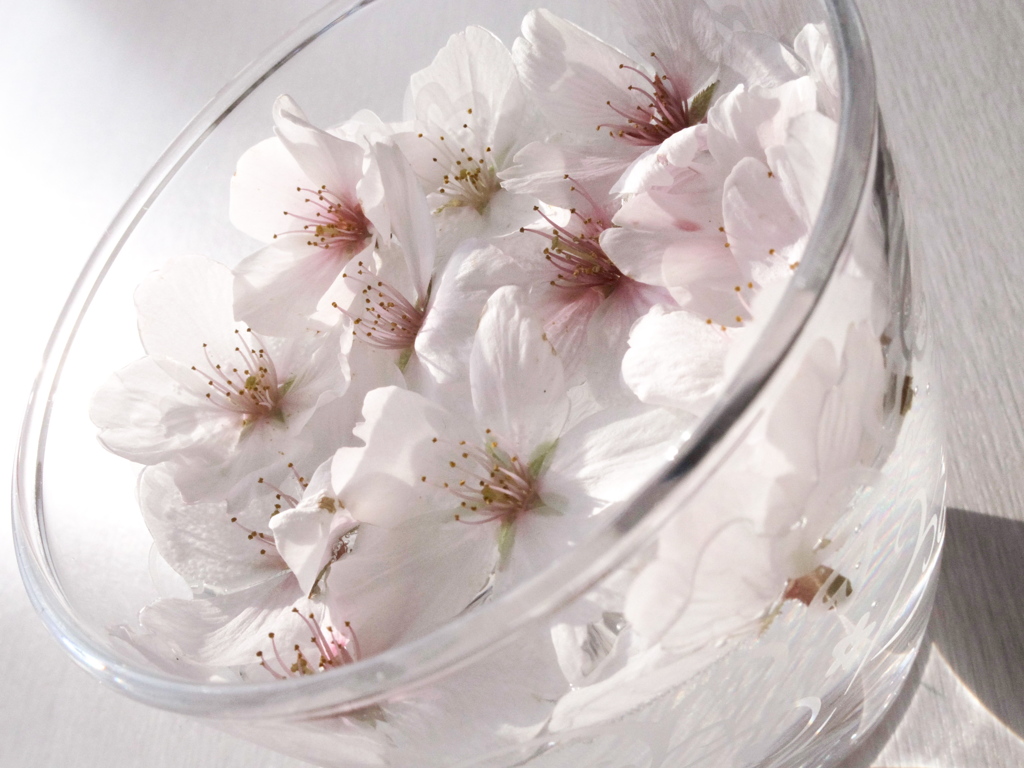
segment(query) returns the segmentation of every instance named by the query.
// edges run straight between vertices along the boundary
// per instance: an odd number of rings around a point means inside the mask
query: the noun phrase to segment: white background
[[[1024,389],[1022,151],[1024,116],[1024,5],[973,0],[860,0],[876,53],[882,107],[901,180],[912,245],[928,263],[927,285],[948,398],[951,534],[935,616],[921,661],[896,711],[849,768],[956,768],[1024,765],[1023,627],[1024,445],[1021,412]],[[13,0],[4,4],[0,40],[0,253],[4,270],[0,288],[4,408],[0,410],[0,468],[12,465],[22,410],[47,336],[84,259],[131,189],[187,120],[240,68],[287,29],[323,5],[319,0],[175,0]],[[284,768],[301,764],[221,734],[181,717],[148,709],[103,689],[69,661],[32,612],[20,584],[6,524],[0,527],[0,767]]]

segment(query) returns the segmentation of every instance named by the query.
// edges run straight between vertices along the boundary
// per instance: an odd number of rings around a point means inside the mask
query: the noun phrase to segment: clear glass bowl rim
[[[674,499],[685,498],[714,470],[723,443],[785,359],[823,293],[844,248],[872,176],[878,132],[874,69],[865,30],[852,0],[822,0],[837,56],[841,103],[837,148],[820,213],[810,236],[804,257],[760,340],[723,396],[696,428],[674,461],[603,528],[533,579],[483,607],[449,623],[425,637],[348,666],[305,677],[262,683],[199,683],[138,668],[113,655],[95,632],[78,620],[61,587],[49,555],[42,495],[45,446],[51,403],[70,344],[101,280],[151,203],[200,144],[241,101],[295,55],[358,10],[384,0],[336,0],[303,21],[229,82],[175,139],[121,209],[90,256],[63,309],[45,351],[24,420],[14,472],[12,506],[15,546],[19,567],[29,598],[49,629],[75,661],[110,686],[144,703],[185,714],[233,719],[313,717],[362,707],[395,692],[426,684],[514,641],[518,632],[552,614],[599,581],[653,534],[670,514],[659,502],[671,493]]]

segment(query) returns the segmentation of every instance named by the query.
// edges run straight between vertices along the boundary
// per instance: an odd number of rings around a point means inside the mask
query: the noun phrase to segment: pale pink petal
[[[293,576],[288,572],[244,589],[212,597],[195,598],[191,600],[164,599],[142,610],[139,621],[143,628],[172,641],[189,659],[204,664],[222,666],[258,664],[257,652],[262,651],[269,660],[274,658],[273,645],[277,645],[283,658],[294,661],[293,644],[298,641],[308,641],[309,633],[307,625],[291,609],[300,606],[302,610],[323,610],[314,608],[305,601]],[[274,642],[267,636],[274,632]]]
[[[632,43],[641,57],[656,53],[658,58],[657,68],[670,77],[673,84],[687,100],[714,79],[722,54],[723,40],[717,29],[717,24],[706,4],[700,0],[620,0],[617,4]]]
[[[316,588],[326,566],[345,552],[344,536],[359,525],[332,493],[330,460],[319,467],[310,480],[305,492],[297,505],[274,516],[270,522],[276,549],[296,578],[303,594],[311,595]]]
[[[568,415],[568,401],[562,365],[538,321],[524,312],[522,290],[507,286],[496,292],[488,302],[473,345],[470,366],[470,382],[478,424],[492,430],[511,444],[511,450],[527,454],[557,438]]]
[[[724,362],[731,345],[731,335],[686,311],[668,311],[656,306],[634,326],[629,337],[629,348],[622,360],[622,374],[627,384],[642,402],[667,408],[684,409],[696,415],[702,414],[721,392],[724,384]]]
[[[807,67],[777,39],[763,32],[735,31],[731,36],[726,58],[730,67],[740,73],[747,87],[772,88],[806,74]]]
[[[661,409],[642,406],[631,406],[606,409],[583,421],[561,436],[541,485],[541,495],[551,506],[568,510],[566,514],[583,514],[593,500],[605,505],[627,499],[655,476],[674,456],[693,420]]]
[[[151,466],[142,473],[139,483],[139,502],[146,524],[163,559],[197,591],[209,588],[216,590],[237,590],[276,576],[287,568],[272,541],[259,535],[268,533],[267,524],[274,510],[274,493],[265,488],[262,494],[250,493],[228,500],[189,504],[184,501],[165,468]]]
[[[834,47],[824,25],[818,24],[808,24],[799,32],[793,43],[794,51],[809,67],[817,86],[819,107],[824,114],[838,121],[840,113],[840,104],[838,70]]]
[[[419,120],[455,129],[455,136],[459,135],[458,124],[450,125],[456,116],[469,125],[467,129],[479,137],[488,145],[499,162],[503,162],[505,153],[519,141],[517,130],[525,112],[526,102],[510,52],[498,38],[486,29],[470,25],[464,32],[453,35],[428,68],[414,74],[410,79],[410,91],[414,113]]]
[[[194,442],[194,435],[203,419],[203,414],[197,411],[198,399],[177,384],[153,358],[145,358],[129,365],[112,375],[94,396],[90,406],[90,418],[100,430],[99,439],[108,450],[133,461],[148,464],[155,464],[169,459]]]
[[[807,231],[803,219],[792,208],[783,189],[781,180],[760,160],[748,157],[741,160],[733,169],[725,183],[722,202],[725,226],[733,254],[742,270],[749,276],[752,264],[777,262],[784,259],[783,251],[797,242]]]
[[[272,246],[260,250],[240,262],[235,271],[235,314],[259,332],[275,335],[286,335],[308,327],[321,299],[337,278],[345,263],[334,254],[320,249],[305,249],[291,253]],[[354,258],[359,259],[363,254],[356,254]]]
[[[294,230],[301,230],[302,226],[294,217],[286,214],[288,210],[295,210],[309,194],[296,192],[297,188],[310,186],[310,182],[282,142],[276,137],[262,141],[245,152],[238,161],[231,183],[229,217],[234,226],[263,243],[269,243],[281,237],[281,244],[287,247],[290,243],[301,247],[309,238],[308,234],[284,235]]]
[[[335,494],[358,520],[380,526],[393,527],[426,513],[454,505],[443,485],[452,473],[448,466],[449,454],[457,456],[458,442],[476,436],[465,424],[452,424],[452,415],[419,394],[394,387],[385,387],[368,393],[363,404],[363,421],[354,432],[366,445],[361,448],[343,448],[337,452],[332,467],[332,483]]]
[[[499,174],[503,187],[511,191],[535,197],[551,205],[569,209],[579,204],[578,197],[566,182],[567,175],[574,181],[600,195],[610,190],[636,155],[635,149],[621,142],[602,142],[601,150],[596,152],[592,146],[558,143],[557,138],[549,141],[531,143],[515,154],[513,164]]]
[[[594,137],[610,147],[623,144],[597,128],[603,124],[620,122],[622,118],[608,107],[608,100],[625,105],[633,100],[629,88],[637,79],[636,73],[620,68],[621,64],[636,66],[630,57],[577,26],[541,8],[528,13],[522,24],[522,37],[513,45],[513,56],[524,83],[554,125],[560,126],[564,130]]]
[[[838,127],[835,121],[819,113],[811,112],[798,115],[788,123],[788,137],[784,145],[771,149],[768,154],[769,164],[779,176],[792,208],[800,213],[809,227],[813,224],[824,196],[837,140]]]
[[[315,189],[325,184],[331,192],[353,204],[358,204],[355,188],[363,173],[365,151],[357,144],[334,136],[310,124],[297,104],[289,96],[281,95],[274,104],[275,129],[280,139],[308,179],[312,181]]]
[[[364,522],[356,531],[352,550],[331,566],[327,587],[333,615],[345,620],[354,628],[363,655],[370,655],[423,635],[451,620],[468,607],[486,586],[497,560],[497,542],[493,527],[460,524],[448,516],[444,520],[433,515],[419,517],[397,527],[381,528]]]
[[[378,144],[373,147],[374,156],[382,178],[385,204],[393,227],[393,233],[401,245],[414,293],[406,297],[414,304],[425,301],[436,259],[434,229],[427,203],[414,172],[397,147],[386,144]]]
[[[189,363],[203,359],[205,344],[211,357],[225,359],[234,356],[233,277],[229,269],[220,263],[199,256],[173,257],[162,268],[145,279],[136,290],[135,298],[140,336],[147,354]]]
[[[611,188],[612,194],[625,195],[634,195],[658,187],[669,187],[675,182],[674,171],[691,165],[699,152],[705,149],[705,140],[706,132],[701,125],[697,125],[677,132],[657,146],[652,147],[630,164]]]
[[[468,241],[453,255],[433,286],[431,304],[415,342],[416,354],[437,380],[442,383],[468,379],[468,363],[474,339],[486,302],[497,288],[509,284],[526,285],[529,281],[529,274],[517,260],[504,251],[480,241]]]

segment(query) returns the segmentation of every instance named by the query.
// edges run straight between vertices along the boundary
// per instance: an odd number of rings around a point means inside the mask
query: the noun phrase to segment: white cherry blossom
[[[637,60],[547,10],[532,10],[523,21],[522,35],[512,49],[522,80],[555,130],[551,144],[566,148],[565,159],[572,163],[570,172],[581,182],[610,188],[610,182],[643,156],[654,154],[660,145],[680,132],[689,133],[702,121],[713,98],[722,42],[707,6],[699,0],[643,0],[621,5],[620,14],[626,33],[638,53]]]
[[[285,333],[303,327],[348,260],[370,250],[376,240],[388,240],[391,220],[383,202],[382,182],[370,157],[360,143],[337,137],[310,124],[298,106],[288,96],[280,96],[274,105],[275,137],[257,144],[242,156],[232,181],[230,215],[236,227],[269,245],[241,262],[236,271],[236,311],[240,317],[270,333]]]
[[[164,463],[187,501],[223,498],[239,480],[270,465],[302,444],[312,418],[312,430],[328,427],[344,415],[330,406],[348,388],[349,376],[335,337],[309,330],[288,339],[264,337],[234,320],[232,313],[232,274],[218,263],[196,256],[175,259],[141,284],[136,294],[140,336],[148,356],[117,372],[94,397],[90,414],[107,449],[142,464]]]
[[[671,183],[643,190],[624,203],[614,221],[619,227],[606,233],[601,242],[626,275],[667,288],[682,306],[723,326],[738,326],[752,320],[750,306],[755,292],[794,269],[819,207],[835,143],[835,123],[815,112],[815,85],[803,77],[772,90],[747,91],[742,85],[722,97],[711,109],[703,132],[705,151],[693,144],[694,152],[679,155],[685,165],[668,165]]]
[[[467,236],[503,234],[518,227],[534,202],[502,189],[499,174],[511,161],[514,153],[537,135],[536,119],[520,83],[510,52],[496,36],[480,27],[470,27],[450,39],[428,68],[412,75],[407,98],[407,114],[414,128],[393,136],[423,183],[431,209],[438,217],[442,252],[448,254]]]

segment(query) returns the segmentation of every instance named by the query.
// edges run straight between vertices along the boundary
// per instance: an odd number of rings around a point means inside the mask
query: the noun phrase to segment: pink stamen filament
[[[415,306],[397,290],[382,280],[367,280],[347,275],[342,275],[361,288],[360,293],[363,297],[362,311],[345,309],[334,302],[336,308],[353,321],[353,335],[372,346],[385,349],[400,350],[411,349],[425,318],[425,310]],[[359,269],[359,275],[365,274]]]
[[[457,449],[458,458],[448,464],[463,478],[455,482],[445,482],[440,485],[461,502],[460,507],[470,513],[479,513],[479,519],[464,520],[461,514],[456,516],[457,520],[466,524],[483,524],[510,517],[533,508],[539,500],[534,480],[528,467],[516,456],[508,457],[494,450],[489,451],[477,446],[469,446],[463,441],[456,446],[445,441],[439,444],[442,449]],[[496,440],[487,444],[493,449],[497,448]],[[424,476],[422,480],[427,483],[428,478]]]
[[[212,391],[206,394],[207,399],[222,409],[243,415],[242,426],[271,417],[279,417],[283,386],[279,379],[272,360],[266,352],[262,340],[250,329],[246,329],[257,348],[248,344],[236,346],[234,352],[240,360],[240,367],[233,365],[227,373],[222,364],[212,362],[207,344],[203,343],[203,354],[209,369],[204,370],[192,365],[192,370],[207,379],[207,385]],[[243,333],[236,329],[235,333],[241,342]]]
[[[350,200],[332,192],[324,185],[318,190],[296,187],[296,192],[305,192],[315,196],[303,199],[303,203],[312,209],[312,216],[285,211],[285,215],[304,223],[301,229],[284,231],[274,235],[274,240],[281,235],[293,235],[298,234],[310,236],[307,245],[327,250],[340,249],[350,252],[359,247],[370,237],[370,225],[358,201]]]
[[[571,214],[577,217],[583,225],[583,231],[577,235],[563,226],[557,224],[546,214],[535,208],[540,215],[552,228],[552,234],[536,229],[523,227],[520,231],[536,234],[549,240],[551,245],[543,250],[545,257],[557,270],[555,280],[550,281],[552,285],[569,288],[588,287],[611,287],[623,277],[622,273],[605,253],[599,243],[600,232],[607,228],[602,218],[595,221],[593,217],[585,217],[574,209],[570,209]],[[601,210],[595,205],[595,210]]]
[[[313,643],[319,656],[319,663],[315,666],[310,664],[298,643],[293,646],[296,659],[295,664],[288,664],[284,659],[276,643],[275,632],[268,633],[274,658],[269,664],[262,651],[256,653],[260,665],[276,679],[283,680],[295,676],[313,674],[318,671],[355,662],[360,656],[354,631],[347,621],[345,626],[351,634],[351,640],[328,626],[325,632],[316,620],[314,614],[304,615],[296,608],[291,609],[303,622],[311,633],[310,642]],[[353,644],[354,654],[347,649],[349,642]]]
[[[272,548],[277,552],[276,542],[272,534],[253,530],[242,524],[236,517],[232,517],[230,522],[247,533],[247,538],[251,541],[258,540],[260,544],[264,544]],[[259,554],[266,554],[266,550],[262,549]]]
[[[647,105],[637,105],[631,110],[624,110],[607,101],[607,106],[616,114],[625,119],[625,123],[605,123],[597,126],[598,130],[607,128],[613,136],[635,146],[656,146],[674,134],[691,126],[686,100],[667,75],[656,74],[652,77],[637,67],[621,64],[619,69],[626,69],[637,74],[650,85],[651,91],[631,84],[627,89],[640,94],[650,101]],[[651,57],[658,61],[657,56],[652,53]]]

